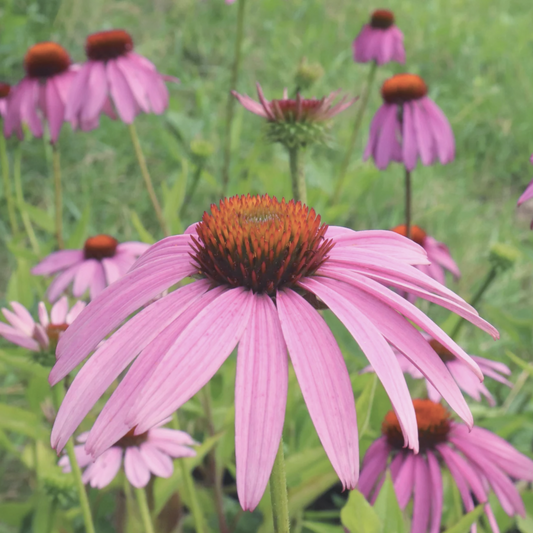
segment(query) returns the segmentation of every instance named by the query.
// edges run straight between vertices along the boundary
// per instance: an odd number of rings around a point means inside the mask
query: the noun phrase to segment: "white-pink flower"
[[[124,275],[130,268],[139,256],[143,254],[150,246],[140,242],[128,242],[120,243],[114,238],[108,235],[102,234],[87,239],[82,250],[63,250],[52,253],[32,269],[32,275],[57,275],[49,287],[47,293],[49,300],[53,302],[73,283],[72,294],[79,299],[89,289],[91,299],[95,298],[103,289]]]
[[[64,297],[54,304],[49,315],[44,303],[40,302],[38,308],[39,322],[35,321],[29,311],[21,304],[17,302],[11,302],[12,311],[2,307],[2,313],[10,325],[0,322],[0,335],[10,342],[36,352],[55,348],[61,335],[86,306],[86,302],[78,301],[69,309],[68,298]]]
[[[167,428],[157,427],[139,435],[127,434],[95,459],[85,451],[85,443],[89,433],[83,433],[76,440],[82,444],[75,447],[76,460],[81,468],[85,468],[82,478],[84,483],[94,488],[101,489],[108,485],[115,477],[124,462],[124,471],[128,480],[134,487],[141,488],[147,485],[152,474],[157,477],[168,478],[173,474],[173,458],[193,457],[197,453],[190,447],[197,444],[190,435],[184,432]],[[64,473],[72,471],[68,456],[64,455],[59,461]],[[161,425],[169,421],[165,420]]]

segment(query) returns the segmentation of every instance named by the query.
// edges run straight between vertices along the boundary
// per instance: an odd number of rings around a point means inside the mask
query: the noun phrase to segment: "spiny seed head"
[[[417,75],[403,73],[405,74],[398,74],[386,80],[383,84],[381,90],[382,97],[385,102],[392,104],[400,104],[425,97],[428,91],[427,85],[421,77]]]
[[[445,362],[455,360],[456,358],[454,354],[439,342],[432,338],[429,342],[430,345],[437,354],[441,359],[441,360]]]
[[[10,92],[11,88],[11,86],[10,85],[6,83],[0,82],[0,99],[2,99],[7,98]]]
[[[324,262],[334,243],[325,239],[327,225],[321,225],[320,216],[300,202],[278,200],[267,195],[259,196],[243,195],[221,200],[218,206],[212,205],[210,214],[205,212],[197,228],[198,237],[193,239],[191,256],[200,276],[210,279],[218,285],[233,287],[244,287],[258,293],[264,293],[274,297],[278,288],[295,285],[301,278],[314,274]]]
[[[371,27],[377,29],[387,29],[393,25],[395,20],[393,12],[389,10],[379,9],[373,12],[370,23]]]
[[[92,60],[97,61],[107,61],[124,55],[133,50],[133,41],[131,36],[126,31],[119,29],[105,31],[99,32],[89,35],[86,40],[85,48],[87,57]]]
[[[410,225],[410,239],[417,243],[417,244],[424,247],[424,242],[427,236],[427,234],[423,229],[416,225]],[[404,236],[408,236],[407,235],[406,225],[402,224],[395,227],[390,230]]]
[[[65,72],[69,67],[71,63],[70,57],[66,50],[60,45],[54,42],[41,42],[31,47],[27,52],[24,61],[24,67],[28,76],[34,78],[48,78]]]
[[[448,411],[441,404],[425,399],[414,399],[413,403],[415,411],[418,429],[420,450],[422,452],[433,448],[438,444],[446,442],[450,429],[451,422]],[[393,410],[386,415],[382,425],[382,432],[386,437],[388,444],[394,448],[401,450],[404,446],[404,439],[401,428],[396,414]]]
[[[101,260],[104,258],[114,257],[117,247],[119,243],[115,238],[105,234],[100,234],[87,239],[84,245],[84,255],[85,259],[92,259]]]
[[[61,324],[49,324],[46,329],[47,337],[48,335],[50,349],[54,351],[57,346],[57,344],[62,333],[68,328],[68,324],[65,323]]]

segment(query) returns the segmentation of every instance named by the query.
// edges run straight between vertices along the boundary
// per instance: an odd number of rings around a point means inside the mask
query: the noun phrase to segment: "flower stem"
[[[235,104],[235,98],[230,91],[235,90],[238,82],[242,53],[242,44],[244,32],[244,26],[245,6],[246,0],[238,0],[237,26],[236,30],[234,54],[234,60],[232,68],[231,78],[226,110],[225,134],[223,158],[222,179],[222,196],[226,195],[229,182],[229,174],[231,159],[231,135]]]
[[[22,218],[23,224],[34,253],[38,255],[40,254],[40,248],[30,219],[25,207],[25,205],[21,180],[21,167],[22,151],[19,143],[15,150],[13,171],[15,194],[17,205]]]
[[[205,531],[204,521],[201,510],[198,503],[198,499],[193,479],[184,459],[179,459],[178,462],[180,466],[183,480],[185,485],[185,490],[188,496],[189,500],[190,509],[192,513],[195,526],[196,533],[204,533]],[[176,411],[173,416],[173,428],[180,431],[180,426]]]
[[[145,533],[154,533],[154,529],[151,517],[147,499],[146,493],[144,488],[135,488],[135,491],[143,525]]]
[[[134,123],[128,125],[133,145],[140,169],[150,198],[156,215],[162,230],[165,236],[169,236],[169,233],[166,222],[164,218],[163,213],[155,192],[152,181],[140,143]]]
[[[4,194],[6,201],[11,228],[13,235],[18,235],[18,226],[16,216],[15,206],[11,192],[9,161],[6,146],[6,142],[3,133],[3,126],[0,120],[0,157],[2,169],[3,182],[4,190]]]
[[[411,178],[411,174],[409,170],[405,169],[405,230],[407,238],[411,238],[411,220],[412,204],[411,199],[412,195]]]
[[[290,525],[285,467],[283,448],[283,440],[281,440],[280,445],[275,460],[270,478],[270,485],[271,503],[273,516],[274,528],[274,533],[288,533],[290,530]]]
[[[200,162],[197,167],[193,176],[192,182],[190,186],[186,192],[179,214],[180,218],[184,216],[186,210],[190,206],[195,193],[203,171],[204,167],[204,163]]]
[[[293,196],[295,201],[300,201],[305,204],[307,203],[307,197],[305,175],[304,169],[303,150],[299,146],[288,148],[290,165],[290,170],[292,182]]]
[[[208,455],[208,465],[213,486],[215,501],[216,512],[218,517],[219,527],[220,533],[229,533],[228,527],[224,511],[223,504],[222,477],[216,462],[216,454],[213,448]],[[207,420],[208,432],[210,436],[214,436],[216,432],[214,426],[209,384],[201,390],[203,394],[204,408]]]
[[[57,144],[52,144],[53,162],[54,189],[55,197],[55,211],[56,233],[57,244],[59,249],[64,249],[64,244],[62,232],[62,193],[61,178],[60,153]]]
[[[498,272],[498,266],[493,265],[487,274],[483,282],[473,297],[470,303],[471,306],[474,307],[478,304],[481,299],[483,295],[490,286],[497,276]],[[451,339],[455,339],[459,333],[465,321],[463,318],[460,318],[455,327],[450,335]]]
[[[339,200],[345,180],[350,161],[361,126],[363,117],[369,100],[370,90],[374,80],[377,69],[377,63],[373,61],[369,71],[368,77],[362,94],[355,119],[354,126],[351,136],[349,140],[348,147],[343,160],[335,190],[332,199],[332,203],[336,204]]]

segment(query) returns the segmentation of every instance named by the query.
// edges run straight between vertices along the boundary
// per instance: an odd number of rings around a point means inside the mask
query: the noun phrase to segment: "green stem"
[[[495,264],[489,271],[483,282],[469,304],[474,307],[478,304],[481,299],[483,295],[490,286],[494,280],[497,276],[498,272],[498,268]],[[465,321],[462,317],[455,327],[450,335],[452,339],[456,338],[462,327]]]
[[[3,133],[3,124],[0,120],[0,156],[2,171],[4,190],[4,194],[6,201],[11,228],[13,235],[18,235],[18,226],[16,216],[15,206],[11,192],[9,161],[6,146],[6,142]]]
[[[305,176],[303,154],[303,149],[297,146],[295,147],[288,148],[289,154],[290,170],[292,183],[293,195],[295,201],[300,201],[305,204],[307,203],[307,197]]]
[[[61,178],[60,155],[59,149],[56,144],[52,144],[53,160],[54,191],[55,193],[55,215],[56,237],[59,250],[64,248],[64,244],[62,232],[62,193]]]
[[[199,163],[193,176],[193,179],[191,185],[187,191],[185,195],[183,203],[179,214],[180,218],[184,216],[185,211],[191,203],[192,200],[195,193],[202,173],[204,168],[203,162]]]
[[[405,230],[407,238],[411,239],[411,225],[412,203],[412,196],[411,175],[410,171],[406,167],[405,172]]]
[[[355,146],[362,123],[362,120],[369,100],[370,90],[374,80],[377,69],[377,63],[374,61],[371,66],[365,86],[363,90],[355,119],[354,126],[351,136],[349,140],[348,147],[343,160],[335,190],[332,199],[332,203],[336,204],[339,200],[344,184],[351,157]]]
[[[178,460],[185,486],[185,492],[187,493],[189,501],[190,509],[192,513],[195,526],[196,533],[204,533],[205,529],[203,516],[199,505],[195,485],[191,473],[188,468],[184,459],[180,459]],[[180,430],[179,420],[178,419],[176,411],[173,416],[173,426],[175,430]]]
[[[274,528],[274,533],[288,533],[290,530],[290,525],[285,467],[283,448],[283,442],[281,439],[280,444],[275,460],[270,478],[270,485],[271,503],[273,516]]]
[[[143,525],[144,527],[144,533],[154,533],[154,529],[151,517],[147,499],[146,493],[144,488],[136,488],[135,491]]]
[[[237,26],[236,30],[234,54],[234,60],[232,68],[231,78],[226,110],[225,134],[223,158],[222,179],[222,196],[226,195],[229,182],[229,174],[231,159],[231,135],[234,116],[235,99],[231,92],[237,88],[242,54],[242,44],[244,32],[245,4],[247,0],[238,0]]]
[[[145,157],[140,144],[135,126],[133,123],[128,126],[130,133],[133,145],[140,169],[150,198],[156,215],[162,230],[165,236],[169,235],[168,227],[164,218],[162,210],[153,186],[152,180],[147,166]]]
[[[213,448],[208,455],[208,465],[213,485],[215,504],[217,516],[218,516],[219,528],[220,533],[229,533],[228,527],[224,511],[223,502],[222,476],[217,465],[216,457],[216,453]],[[214,426],[209,384],[202,389],[204,403],[204,407],[206,415],[209,435],[214,437],[215,433],[215,426]]]
[[[21,166],[22,152],[20,144],[15,149],[13,172],[15,191],[17,206],[21,215],[24,227],[33,250],[38,256],[40,253],[40,248],[28,214],[25,208],[25,205],[21,180]]]

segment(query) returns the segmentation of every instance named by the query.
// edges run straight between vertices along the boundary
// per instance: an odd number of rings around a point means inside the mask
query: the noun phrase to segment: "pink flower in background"
[[[171,236],[152,246],[126,275],[93,300],[62,338],[57,351],[59,358],[50,375],[50,383],[56,384],[85,359],[110,332],[121,326],[89,359],[74,379],[56,418],[52,434],[52,447],[60,450],[101,395],[125,369],[131,366],[103,409],[88,437],[86,450],[96,457],[129,431],[145,432],[184,404],[210,380],[238,344],[235,392],[235,436],[238,495],[243,509],[253,509],[259,503],[268,481],[282,433],[288,384],[288,351],[313,423],[331,463],[345,487],[354,488],[358,477],[358,437],[354,398],[348,370],[332,332],[313,304],[325,305],[342,321],[369,359],[389,395],[404,430],[406,446],[419,449],[414,408],[401,368],[387,340],[401,348],[470,427],[473,422],[468,406],[443,362],[410,321],[434,336],[481,378],[478,365],[425,314],[385,285],[407,290],[459,314],[497,338],[497,331],[479,317],[476,311],[459,297],[412,266],[427,262],[425,251],[415,243],[391,231],[357,231],[323,225],[315,211],[298,202],[249,195],[224,199],[183,235]],[[123,325],[123,321],[156,295],[191,275],[197,280],[150,304]]]
[[[137,259],[141,255],[151,246],[140,242],[128,242],[120,243],[113,237],[106,235],[97,235],[87,239],[82,250],[63,250],[52,253],[32,269],[32,275],[47,275],[58,274],[47,290],[47,294],[50,301],[55,301],[66,289],[73,282],[72,292],[75,297],[80,297],[89,289],[91,299],[95,298],[106,286],[111,284],[125,274]]]
[[[445,271],[451,272],[456,280],[460,279],[461,273],[456,263],[452,258],[448,247],[427,234],[423,229],[416,225],[410,226],[410,238],[415,242],[424,248],[430,261],[430,265],[418,265],[417,267],[423,272],[440,283],[446,285]],[[390,230],[406,237],[406,226],[403,224],[395,227]]]
[[[285,90],[282,99],[274,99],[269,101],[265,99],[261,86],[257,82],[258,102],[246,95],[241,95],[233,90],[232,93],[245,108],[253,113],[266,119],[271,122],[320,122],[327,121],[346,109],[354,103],[356,99],[347,100],[347,97],[343,97],[336,105],[332,104],[339,94],[339,91],[335,91],[328,96],[320,99],[304,99],[298,94],[295,99],[288,98],[287,90]]]
[[[384,82],[381,91],[384,102],[375,115],[370,126],[370,135],[364,154],[364,161],[372,156],[377,167],[383,171],[391,161],[402,162],[409,171],[415,169],[419,156],[423,165],[430,165],[439,160],[443,165],[455,159],[455,142],[452,129],[446,117],[440,109],[427,95],[427,86],[420,76],[409,74],[398,74]]]
[[[108,30],[87,36],[85,47],[88,61],[81,66],[78,76],[70,91],[66,111],[66,118],[75,128],[81,125],[82,129],[92,129],[99,125],[99,115],[103,112],[115,119],[115,115],[110,98],[120,119],[129,125],[140,112],[162,114],[168,106],[168,92],[164,81],[179,81],[175,78],[160,74],[149,60],[133,51],[133,40],[125,30]]]
[[[447,349],[440,343],[426,334],[422,334],[442,360],[462,391],[467,394],[475,400],[479,402],[483,395],[487,400],[490,406],[495,406],[496,402],[487,388],[472,371],[459,360]],[[503,376],[511,375],[511,370],[503,363],[487,359],[482,357],[471,355],[470,357],[477,363],[483,374],[511,388],[513,384]],[[424,379],[424,376],[416,366],[409,361],[400,351],[393,347],[403,372],[408,374],[415,379]],[[429,399],[438,403],[441,399],[440,393],[426,380]],[[363,372],[373,372],[372,366],[367,366]]]
[[[173,474],[173,465],[172,458],[192,457],[196,455],[195,451],[189,447],[197,444],[190,435],[182,431],[158,427],[139,435],[134,435],[132,431],[123,437],[111,447],[94,460],[90,455],[86,453],[84,444],[75,447],[76,458],[80,468],[86,468],[82,475],[83,482],[94,488],[101,489],[109,484],[116,477],[124,459],[124,468],[127,479],[134,487],[141,488],[147,485],[152,474],[159,477],[168,478]],[[71,467],[68,456],[64,456],[58,461],[64,473],[71,472]],[[79,443],[85,443],[88,436],[87,432],[80,435],[77,439]]]
[[[374,503],[384,481],[386,470],[390,470],[398,502],[403,510],[413,498],[411,533],[440,533],[443,504],[443,488],[441,465],[449,471],[460,493],[466,512],[471,512],[478,503],[485,503],[485,513],[493,533],[500,532],[488,500],[489,492],[493,490],[503,509],[510,516],[520,515],[525,518],[525,509],[520,495],[512,481],[516,480],[533,481],[533,461],[519,452],[503,439],[487,430],[479,427],[469,428],[450,419],[449,414],[442,405],[428,400],[414,400],[416,414],[419,431],[420,453],[416,455],[403,447],[402,431],[395,413],[391,411],[386,416],[382,426],[383,435],[370,446],[364,459],[358,488],[367,499]]]
[[[353,43],[354,60],[359,63],[363,63],[374,61],[380,65],[393,61],[400,63],[405,63],[405,52],[403,42],[404,35],[395,24],[394,15],[392,11],[379,9],[373,12],[370,23],[364,25]]]
[[[65,105],[70,87],[76,76],[76,67],[71,65],[70,56],[64,48],[55,42],[42,42],[33,46],[27,51],[24,61],[26,75],[10,92],[4,126],[4,132],[6,136],[11,136],[15,131],[19,138],[23,138],[22,126],[25,122],[35,137],[43,137],[43,123],[47,124],[50,131],[51,142],[56,143],[65,117]]]
[[[520,197],[517,203],[517,207],[521,205],[525,202],[529,200],[533,199],[533,180],[532,180],[524,192]],[[532,219],[531,225],[531,229],[533,229],[533,221]],[[531,162],[533,163],[533,155],[531,158]]]
[[[50,349],[54,350],[61,335],[85,307],[87,303],[79,301],[69,309],[67,297],[63,297],[52,307],[50,317],[43,302],[39,302],[39,322],[35,322],[32,316],[24,306],[17,302],[11,302],[12,311],[2,307],[3,314],[10,325],[0,322],[0,335],[10,342],[36,352]]]
[[[3,118],[5,117],[7,110],[7,100],[11,89],[10,85],[6,83],[0,82],[0,117]]]

